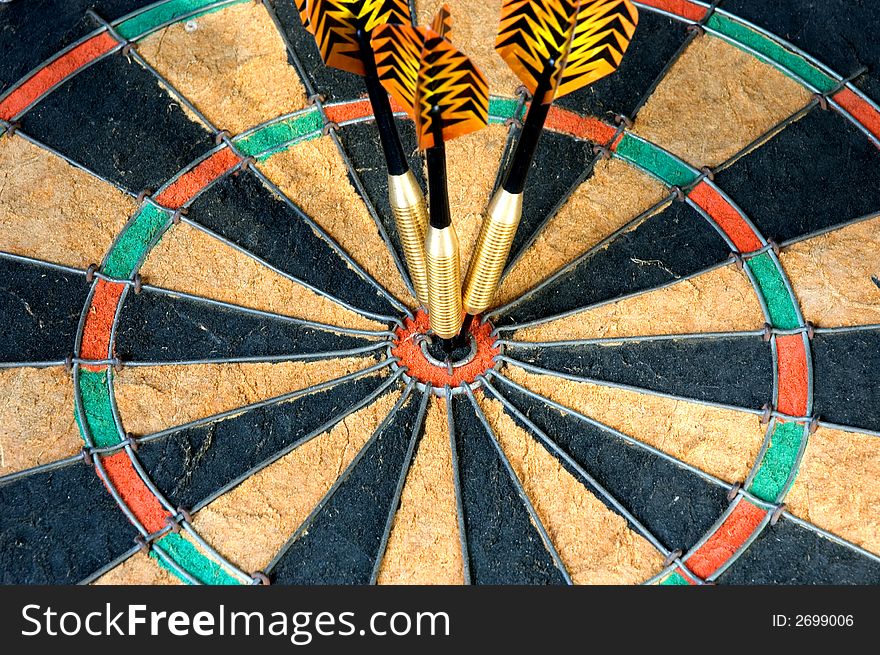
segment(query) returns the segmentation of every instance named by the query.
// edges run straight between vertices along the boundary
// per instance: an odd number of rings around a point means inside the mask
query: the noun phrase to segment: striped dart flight
[[[442,122],[442,139],[446,141],[483,128],[488,123],[488,83],[483,75],[470,59],[448,41],[451,23],[448,8],[444,5],[433,22],[431,28],[386,24],[375,29],[372,42],[379,76],[387,91],[414,118],[420,148],[425,150],[435,145],[435,115]]]
[[[301,19],[308,30],[314,35],[324,62],[329,66],[363,76],[367,72],[364,65],[362,47],[358,37],[358,30],[367,35],[379,26],[390,23],[411,24],[410,8],[407,0],[296,0]]]
[[[605,77],[617,68],[634,34],[638,20],[638,13],[630,0],[504,0],[495,48],[533,96],[537,94],[540,86],[542,92],[536,101],[544,104]]]

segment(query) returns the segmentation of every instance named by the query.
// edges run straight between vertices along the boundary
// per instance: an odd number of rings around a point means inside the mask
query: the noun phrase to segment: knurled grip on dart
[[[389,200],[411,279],[419,302],[427,308],[429,300],[428,275],[424,248],[428,219],[428,213],[423,193],[411,170],[401,175],[388,175]]]
[[[490,202],[483,220],[475,249],[465,280],[463,302],[464,311],[473,315],[480,314],[490,307],[498,287],[522,213],[522,193],[511,193],[499,188]]]
[[[429,313],[430,325],[434,334],[444,339],[452,339],[457,335],[463,320],[459,244],[453,225],[442,228],[436,228],[428,225],[425,242],[425,256],[427,265],[429,292]]]

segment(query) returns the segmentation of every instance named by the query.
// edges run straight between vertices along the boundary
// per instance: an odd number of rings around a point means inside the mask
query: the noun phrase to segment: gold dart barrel
[[[483,220],[474,253],[466,276],[463,301],[464,311],[473,315],[480,314],[490,307],[504,269],[522,213],[522,193],[514,194],[500,189],[492,198]]]
[[[389,200],[413,285],[419,302],[424,306],[428,306],[429,296],[427,267],[424,250],[425,236],[428,223],[428,214],[423,193],[411,170],[407,171],[404,175],[388,175]]]
[[[442,339],[450,339],[456,336],[462,324],[463,317],[461,293],[461,285],[459,243],[453,225],[443,228],[428,226],[425,242],[425,256],[427,265],[429,292],[429,314],[431,330]]]

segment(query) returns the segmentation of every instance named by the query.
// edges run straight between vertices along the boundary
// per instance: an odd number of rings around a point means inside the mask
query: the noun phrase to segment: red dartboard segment
[[[705,17],[707,8],[688,0],[638,0],[638,4],[649,7],[652,7],[689,20],[697,22],[701,20]]]
[[[798,417],[805,416],[808,406],[808,386],[809,374],[805,349],[802,334],[776,336],[777,364],[777,386],[778,390],[777,409],[782,413]]]
[[[373,116],[372,106],[368,100],[354,101],[356,102],[325,106],[325,113],[328,120],[339,125]]]
[[[851,115],[875,137],[880,141],[880,112],[868,102],[848,88],[844,88],[833,96],[833,100]]]
[[[752,252],[760,249],[763,245],[759,237],[737,209],[730,204],[714,187],[703,181],[696,185],[688,194],[690,199],[694,202],[708,214],[731,240],[739,252],[744,253]]]
[[[99,279],[96,284],[83,329],[79,356],[84,359],[95,360],[103,360],[108,358],[109,354],[111,331],[120,298],[126,285]],[[105,366],[83,365],[87,370],[98,372],[105,369]]]
[[[105,484],[109,483],[117,492],[127,507],[148,532],[154,533],[162,529],[165,525],[166,519],[171,515],[160,503],[158,499],[146,485],[136,471],[127,453],[123,451],[100,459],[107,477]]]
[[[686,560],[686,564],[689,570],[702,579],[707,579],[732,558],[735,554],[755,532],[766,518],[767,510],[762,509],[742,498],[719,527],[703,545]]]
[[[69,77],[88,64],[120,45],[108,32],[103,32],[76,46],[48,64],[36,71],[0,102],[0,118],[9,121],[13,120],[56,85]]]
[[[339,125],[341,125],[363,119],[373,119],[373,111],[371,103],[366,99],[347,102],[324,106],[324,111],[328,120]],[[393,98],[389,97],[392,112],[396,114],[401,113],[405,113],[405,109]]]
[[[181,207],[212,182],[239,164],[241,160],[229,147],[223,147],[181,175],[156,196],[156,201],[163,206],[173,209],[177,209]]]
[[[545,125],[548,129],[569,134],[577,138],[588,140],[600,144],[606,144],[613,139],[617,131],[616,128],[592,117],[584,116],[557,106],[551,106]]]

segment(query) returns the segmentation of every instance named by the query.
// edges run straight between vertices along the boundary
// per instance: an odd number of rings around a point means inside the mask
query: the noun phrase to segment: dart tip
[[[458,334],[454,340],[454,348],[460,348],[466,345],[468,341],[468,337],[471,326],[475,317],[472,313],[465,314],[465,316],[462,325]]]

